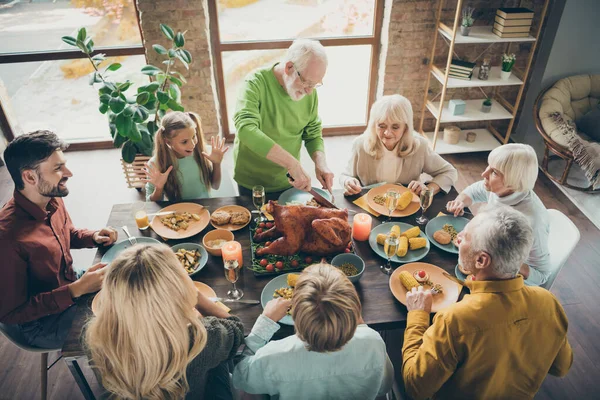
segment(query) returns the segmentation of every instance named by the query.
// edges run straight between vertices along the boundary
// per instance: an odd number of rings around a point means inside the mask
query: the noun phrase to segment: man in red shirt
[[[75,228],[61,198],[69,194],[66,182],[73,175],[66,165],[66,160],[63,151],[67,146],[54,133],[47,131],[38,131],[20,136],[10,143],[4,153],[5,162],[15,184],[14,195],[0,211],[0,322],[17,326],[31,345],[43,348],[61,347],[69,331],[75,312],[74,299],[84,294],[96,292],[101,288],[105,263],[91,266],[78,280],[72,266],[71,248],[90,248],[101,244],[110,245],[117,240],[117,232],[110,227],[97,231]]]

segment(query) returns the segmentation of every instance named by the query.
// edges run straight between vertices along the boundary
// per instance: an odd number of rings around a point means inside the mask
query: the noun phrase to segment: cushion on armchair
[[[577,129],[585,134],[595,141],[600,142],[600,102],[597,106],[587,113],[577,121]]]

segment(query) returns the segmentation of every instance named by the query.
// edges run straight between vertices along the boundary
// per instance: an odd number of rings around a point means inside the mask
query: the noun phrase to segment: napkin
[[[373,215],[377,217],[379,217],[381,214],[374,210],[368,205],[367,198],[367,193],[359,198],[352,202],[356,205]]]

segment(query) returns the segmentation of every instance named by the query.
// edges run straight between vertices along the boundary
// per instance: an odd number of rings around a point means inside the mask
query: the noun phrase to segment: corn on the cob
[[[419,236],[421,232],[419,227],[418,226],[409,229],[401,234],[401,236],[405,236],[409,239],[418,237]]]
[[[382,233],[380,234],[378,234],[376,238],[377,244],[384,246],[385,242],[387,235]]]
[[[398,203],[396,209],[401,211],[408,207],[408,206],[412,201],[413,195],[411,191],[407,189],[399,198]]]
[[[413,238],[409,239],[409,244],[410,250],[416,250],[427,246],[427,239],[419,237],[417,238]]]
[[[293,287],[295,287],[297,281],[299,277],[299,274],[288,274],[287,277],[287,282],[288,286]]]
[[[401,232],[400,227],[397,225],[393,225],[390,231],[390,235],[393,235],[400,236]]]
[[[400,257],[404,257],[407,253],[409,245],[408,240],[409,239],[404,236],[400,236],[399,243],[397,252],[397,256]]]
[[[413,276],[407,271],[401,271],[399,275],[400,283],[404,286],[407,291],[411,291],[413,287],[419,287],[420,285],[419,284]]]

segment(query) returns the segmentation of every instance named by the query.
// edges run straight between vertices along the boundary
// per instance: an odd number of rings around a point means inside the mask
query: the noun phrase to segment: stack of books
[[[530,30],[534,13],[532,10],[525,8],[499,8],[497,11],[493,28],[493,33],[502,38],[513,38],[528,37]]]
[[[470,80],[472,76],[474,67],[475,67],[475,63],[453,59],[450,66],[449,76],[456,79]]]

